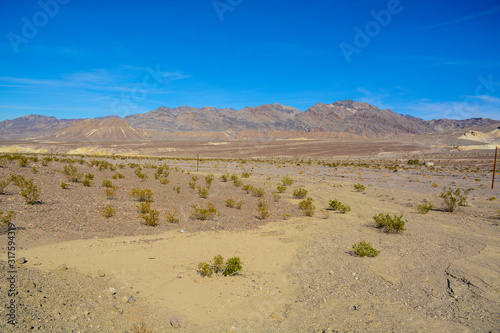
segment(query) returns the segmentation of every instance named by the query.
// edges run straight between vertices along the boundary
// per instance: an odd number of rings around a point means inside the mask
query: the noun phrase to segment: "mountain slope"
[[[25,116],[11,120],[7,120],[0,122],[0,138],[17,139],[22,139],[40,136],[44,136],[52,132],[69,126],[77,120],[59,120],[54,117],[50,117],[39,115],[32,115]]]

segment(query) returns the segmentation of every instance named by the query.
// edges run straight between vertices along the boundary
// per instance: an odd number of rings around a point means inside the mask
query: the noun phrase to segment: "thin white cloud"
[[[478,13],[461,17],[451,20],[442,22],[429,26],[423,28],[419,31],[423,31],[432,29],[449,25],[463,22],[478,18],[484,16],[500,11],[500,6],[497,6],[485,11]]]

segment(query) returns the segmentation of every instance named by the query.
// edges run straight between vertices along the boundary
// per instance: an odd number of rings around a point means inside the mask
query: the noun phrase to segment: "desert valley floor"
[[[236,146],[212,143],[167,143],[160,147],[145,143],[91,146],[85,145],[2,143],[0,162],[0,208],[4,217],[11,210],[16,229],[16,327],[7,323],[8,308],[7,226],[1,225],[0,332],[448,332],[500,332],[500,183],[491,190],[494,149],[451,149],[448,139],[430,148],[422,149],[425,138],[403,144],[394,142],[302,142],[242,143]],[[220,253],[225,258],[240,257],[243,268],[237,275],[202,277],[197,264],[210,261]],[[151,210],[158,211],[158,226],[148,226],[138,210],[133,190],[152,190]],[[390,234],[375,226],[374,216],[380,213],[401,216],[406,222],[404,231]],[[446,211],[440,194],[449,189],[469,190],[467,200],[453,212]],[[381,253],[375,257],[359,257],[351,246],[365,240]],[[31,178],[40,196],[30,205],[21,194]],[[194,211],[210,207],[209,202],[219,213],[202,220]],[[306,216],[298,204],[311,197],[314,216]],[[336,199],[351,208],[344,213],[330,209],[330,202]],[[417,206],[427,202],[435,207],[426,214],[417,210]],[[103,216],[102,209],[109,204],[115,209],[111,217]],[[228,198],[241,205],[239,209],[228,203]],[[198,170],[195,154],[202,152]],[[422,162],[433,162],[434,166],[424,166]],[[260,214],[266,206],[269,216]]]

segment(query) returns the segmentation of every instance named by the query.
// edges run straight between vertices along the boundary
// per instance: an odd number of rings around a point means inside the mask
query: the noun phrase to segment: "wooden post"
[[[493,170],[492,185],[492,189],[494,189],[495,175],[496,171],[497,155],[498,151],[498,147],[496,147],[495,153],[494,166]]]
[[[196,171],[198,172],[199,158],[199,154],[196,155],[197,157]]]

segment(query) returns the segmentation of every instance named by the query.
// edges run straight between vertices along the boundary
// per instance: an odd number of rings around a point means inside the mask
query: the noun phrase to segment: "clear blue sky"
[[[399,113],[421,117],[425,119],[486,117],[500,119],[500,2],[492,0],[458,1],[402,0],[305,1],[291,0],[164,0],[160,1],[0,0],[0,121],[30,114],[52,115],[58,118],[80,118],[143,113],[162,106],[173,107],[185,105],[200,107],[206,106],[242,108],[276,102],[305,110],[318,102],[327,103],[348,99],[367,102],[381,108],[390,108]]]

